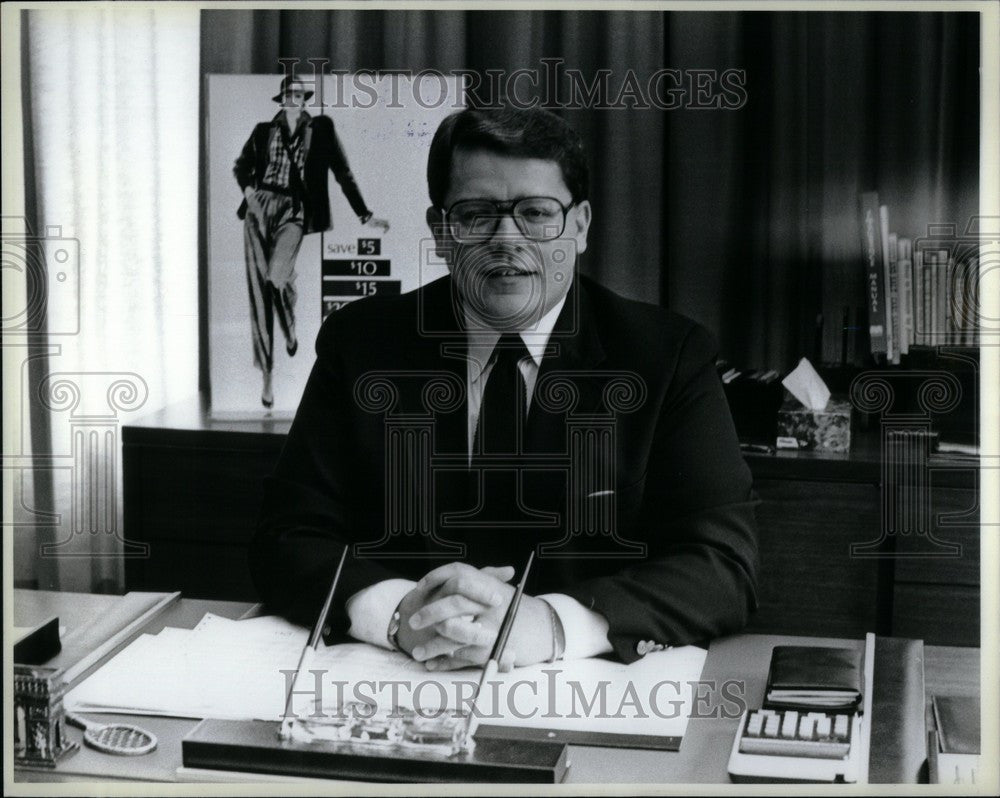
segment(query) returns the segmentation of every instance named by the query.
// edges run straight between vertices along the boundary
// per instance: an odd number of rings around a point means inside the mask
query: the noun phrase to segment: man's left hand
[[[383,234],[387,234],[390,228],[389,221],[383,218],[377,218],[373,217],[366,222],[365,225],[380,228]]]

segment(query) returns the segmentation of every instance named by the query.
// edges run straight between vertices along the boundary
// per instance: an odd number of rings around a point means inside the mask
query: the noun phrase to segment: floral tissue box
[[[787,397],[778,413],[776,440],[776,447],[780,449],[795,449],[809,451],[849,452],[850,448],[851,430],[851,403],[846,399],[830,399],[824,410],[812,410],[804,406],[796,399]]]

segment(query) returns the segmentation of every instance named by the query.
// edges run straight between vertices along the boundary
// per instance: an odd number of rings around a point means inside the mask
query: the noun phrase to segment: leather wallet
[[[855,710],[862,696],[862,650],[850,648],[795,646],[775,646],[772,653],[766,692],[766,704],[773,707],[792,708],[816,708],[830,711]]]

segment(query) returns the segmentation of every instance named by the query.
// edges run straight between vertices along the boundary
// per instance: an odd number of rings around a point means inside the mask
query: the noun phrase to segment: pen
[[[480,698],[483,692],[484,685],[498,672],[499,664],[504,652],[523,593],[526,582],[534,557],[534,552],[532,551],[498,631],[497,637],[489,658],[485,664],[476,692],[472,710],[467,720],[464,735],[465,748],[471,751],[472,739],[478,725],[478,713]]]
[[[281,738],[286,739],[290,736],[293,719],[290,715],[292,701],[300,674],[308,659],[315,651],[321,638],[323,630],[341,574],[348,550],[346,543],[322,609],[309,638],[301,654],[292,683],[287,694],[280,733]]]

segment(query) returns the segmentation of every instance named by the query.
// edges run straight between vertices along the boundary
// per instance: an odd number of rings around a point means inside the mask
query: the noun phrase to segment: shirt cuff
[[[401,601],[416,584],[413,580],[397,579],[389,579],[377,583],[359,591],[349,598],[346,604],[346,612],[351,625],[347,633],[355,639],[387,649],[391,648],[387,636],[388,626],[393,614]]]
[[[608,638],[609,623],[604,616],[586,607],[572,597],[562,594],[545,594],[537,597],[550,604],[558,616],[565,632],[565,650],[562,658],[569,660],[592,657],[612,652],[613,648]]]

